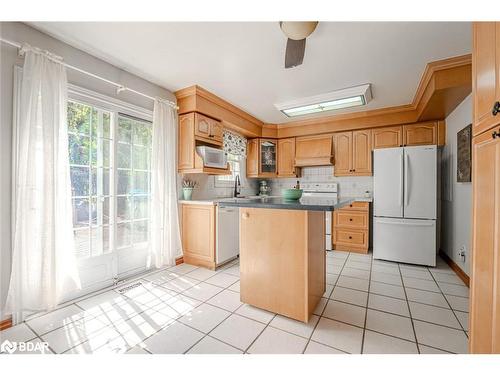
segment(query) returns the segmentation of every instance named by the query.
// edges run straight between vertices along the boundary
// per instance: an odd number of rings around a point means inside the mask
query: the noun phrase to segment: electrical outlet
[[[466,252],[466,248],[464,245],[459,249],[458,254],[459,255],[462,262],[465,262]]]

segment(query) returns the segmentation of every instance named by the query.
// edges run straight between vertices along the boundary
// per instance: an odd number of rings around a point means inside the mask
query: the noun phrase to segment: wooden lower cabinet
[[[471,353],[500,353],[500,124],[498,127],[485,132],[473,138],[473,164],[472,168],[473,192],[472,268],[471,275],[470,326],[470,337],[469,344]],[[499,136],[493,136],[494,132],[498,132]]]
[[[353,202],[353,203],[338,210],[333,212],[333,248],[336,250],[345,250],[362,253],[367,253],[369,246],[369,202]]]
[[[255,208],[241,207],[240,212],[240,284],[241,302],[307,323],[326,289],[326,255],[324,247],[325,229],[325,212],[316,211]]]
[[[216,265],[215,260],[215,222],[216,206],[204,204],[182,204],[181,213],[181,226],[182,236],[183,258],[184,262],[188,264],[205,267],[211,269],[215,269]]]

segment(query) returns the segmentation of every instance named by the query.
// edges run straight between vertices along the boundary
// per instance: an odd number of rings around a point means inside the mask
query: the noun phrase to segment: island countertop
[[[299,200],[287,200],[280,197],[263,197],[261,198],[242,198],[226,199],[218,202],[219,207],[239,207],[262,208],[269,208],[295,210],[320,211],[332,211],[337,210],[351,203],[356,199],[350,198],[330,198],[308,197],[303,197]]]

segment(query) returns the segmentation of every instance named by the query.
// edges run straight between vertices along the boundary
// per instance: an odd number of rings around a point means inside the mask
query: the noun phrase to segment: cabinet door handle
[[[352,239],[352,236],[349,236],[349,239]]]
[[[246,212],[242,214],[242,218],[245,219],[249,218],[249,216],[250,216],[248,212]]]
[[[500,129],[497,133],[495,130],[492,134],[492,138],[495,139],[498,137],[499,139],[500,137]]]
[[[497,100],[494,104],[492,111],[492,115],[495,116],[500,112],[500,102],[498,101]]]
[[[352,222],[354,220],[351,218],[349,218],[349,221]]]

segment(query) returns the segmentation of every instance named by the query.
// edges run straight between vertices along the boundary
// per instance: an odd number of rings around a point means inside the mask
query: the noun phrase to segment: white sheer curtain
[[[58,62],[56,58],[29,47],[25,54],[19,106],[19,120],[14,130],[13,145],[13,185],[14,189],[13,214],[13,248],[12,269],[6,308],[12,312],[14,323],[22,321],[26,315],[32,312],[52,309],[72,292],[80,288],[80,284],[74,251],[70,176],[69,172],[68,139],[66,118],[67,108],[67,80],[65,67]]]
[[[157,98],[154,104],[153,122],[152,151],[151,166],[152,170],[151,183],[152,190],[151,213],[151,247],[153,263],[158,268],[168,265],[174,265],[176,256],[182,253],[178,215],[177,200],[177,169],[176,164],[177,146],[177,111],[168,104]]]

